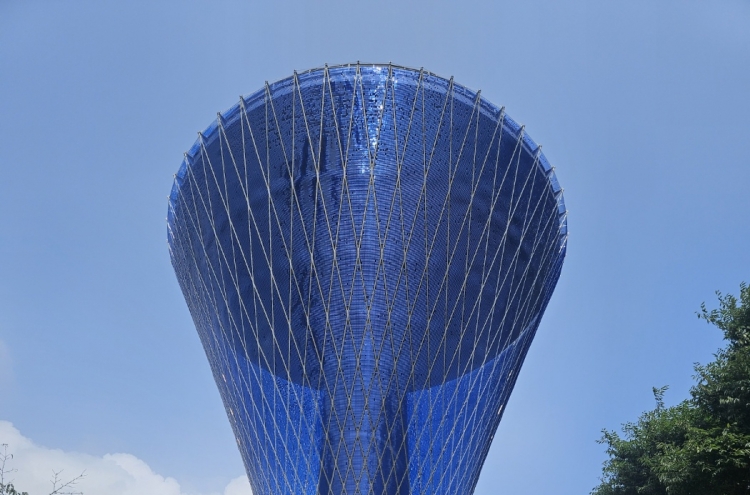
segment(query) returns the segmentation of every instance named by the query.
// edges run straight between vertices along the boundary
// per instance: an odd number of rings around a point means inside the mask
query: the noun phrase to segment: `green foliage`
[[[6,484],[8,485],[0,483],[0,495],[28,495],[28,492],[21,492],[17,491],[12,483]]]
[[[703,304],[698,316],[723,331],[727,345],[715,354],[715,360],[707,365],[695,365],[696,383],[691,389],[691,398],[669,408],[664,407],[663,398],[666,387],[654,390],[657,408],[642,414],[636,422],[623,424],[622,436],[616,432],[604,430],[600,442],[606,445],[609,458],[605,461],[600,485],[592,491],[592,495],[750,495],[750,289],[744,282],[740,287],[740,297],[718,294],[720,308],[709,311]]]

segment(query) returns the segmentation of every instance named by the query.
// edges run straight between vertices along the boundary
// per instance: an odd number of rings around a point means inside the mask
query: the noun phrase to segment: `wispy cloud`
[[[70,479],[85,471],[85,476],[76,487],[86,495],[199,495],[183,493],[177,480],[157,474],[142,460],[130,454],[118,453],[105,455],[101,457],[80,453],[52,449],[37,445],[23,435],[9,422],[0,420],[0,443],[8,444],[8,453],[13,454],[11,467],[17,470],[10,476],[18,489],[36,495],[49,494],[51,486],[50,479],[54,472],[62,471],[61,478]],[[222,492],[215,492],[209,495],[252,495],[248,480],[243,475],[231,481]]]

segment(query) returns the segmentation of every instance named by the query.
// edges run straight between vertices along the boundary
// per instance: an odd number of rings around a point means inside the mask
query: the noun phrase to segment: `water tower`
[[[210,363],[255,495],[346,495],[472,494],[482,465],[525,356],[559,276],[566,249],[566,214],[560,187],[540,148],[505,112],[459,84],[426,71],[388,65],[353,64],[299,72],[243,98],[208,127],[185,156],[169,199],[168,238],[174,268]]]

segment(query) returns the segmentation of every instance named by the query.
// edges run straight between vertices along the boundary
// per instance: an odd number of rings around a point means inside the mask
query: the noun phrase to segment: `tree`
[[[600,485],[592,491],[592,495],[750,495],[750,289],[744,282],[740,287],[740,297],[718,293],[719,307],[709,311],[703,303],[697,316],[722,331],[727,345],[715,354],[715,360],[706,365],[695,364],[696,383],[691,389],[690,398],[673,407],[664,407],[663,398],[666,387],[654,389],[656,408],[642,414],[637,421],[623,424],[622,435],[614,431],[603,430],[603,435],[599,442],[606,445],[609,458],[605,461]]]
[[[6,480],[7,476],[15,471],[14,469],[10,469],[7,465],[8,461],[12,459],[13,455],[7,453],[8,444],[2,444],[2,453],[0,453],[0,495],[28,495],[28,492],[18,492],[11,481]]]
[[[13,459],[13,455],[7,452],[8,444],[2,444],[2,453],[0,453],[0,495],[29,495],[28,492],[22,492],[17,490],[12,482],[5,478],[17,470],[12,469],[7,465],[9,461]],[[76,484],[85,477],[85,473],[82,473],[76,477],[66,481],[60,477],[61,471],[54,472],[51,480],[52,486],[52,491],[47,495],[82,495],[82,492],[73,490]]]

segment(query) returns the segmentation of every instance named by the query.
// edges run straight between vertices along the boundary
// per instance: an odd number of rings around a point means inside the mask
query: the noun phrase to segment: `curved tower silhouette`
[[[539,148],[507,114],[469,89],[428,72],[389,65],[357,64],[310,70],[269,85],[219,115],[186,154],[169,198],[168,237],[172,262],[222,396],[255,495],[346,495],[471,494],[521,365],[558,278],[565,254],[567,234],[565,207],[555,175]]]

